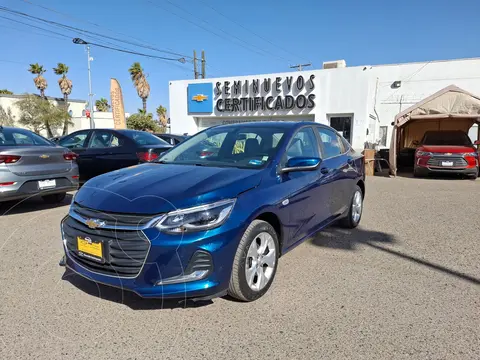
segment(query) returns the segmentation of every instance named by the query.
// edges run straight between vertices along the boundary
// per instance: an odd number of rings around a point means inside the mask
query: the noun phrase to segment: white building
[[[83,100],[68,99],[69,107],[69,111],[72,117],[73,126],[69,126],[68,132],[70,133],[78,130],[90,128],[90,121],[86,116],[85,111],[87,107],[87,102]],[[15,103],[22,99],[27,95],[10,95],[0,94],[0,106],[7,112],[10,108],[11,114],[15,121],[15,126],[22,127],[22,125],[18,123],[21,113]],[[95,128],[114,128],[113,116],[112,112],[100,112],[94,111],[93,117],[94,119]],[[63,99],[61,98],[47,97],[48,100],[56,105],[63,104]],[[56,133],[53,135],[60,135],[62,129],[56,129]],[[130,116],[126,113],[126,117]],[[41,135],[47,135],[45,133]]]
[[[345,60],[325,63],[322,69],[284,73],[195,80],[171,81],[169,86],[171,129],[172,133],[195,133],[207,127],[225,123],[261,120],[278,120],[313,121],[330,125],[342,133],[357,151],[363,149],[366,142],[379,143],[380,148],[390,146],[392,127],[395,115],[451,84],[474,94],[480,95],[480,58],[443,61],[435,61],[387,65],[346,67]],[[476,139],[477,129],[471,129],[471,138]]]

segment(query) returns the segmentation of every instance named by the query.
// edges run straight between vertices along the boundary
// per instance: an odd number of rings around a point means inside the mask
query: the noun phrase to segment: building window
[[[331,116],[329,117],[330,121],[330,126],[333,128],[343,136],[349,143],[351,143],[352,123],[352,116]]]
[[[380,126],[379,131],[379,138],[380,140],[379,145],[385,147],[387,143],[387,138],[388,126]]]

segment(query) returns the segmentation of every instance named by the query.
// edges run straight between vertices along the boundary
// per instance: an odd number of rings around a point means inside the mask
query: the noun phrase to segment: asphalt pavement
[[[275,283],[264,297],[252,303],[243,303],[224,298],[198,304],[139,299],[134,295],[91,283],[58,267],[62,251],[58,223],[66,213],[70,199],[60,206],[53,208],[35,200],[28,201],[9,209],[10,205],[3,204],[0,225],[0,359],[288,359],[480,359],[480,224],[479,219],[480,181],[373,177],[367,179],[366,202],[361,226],[351,232],[332,226],[281,258]]]

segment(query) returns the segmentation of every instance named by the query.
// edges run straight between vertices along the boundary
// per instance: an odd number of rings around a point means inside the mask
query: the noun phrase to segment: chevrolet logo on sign
[[[193,95],[192,100],[199,102],[203,102],[203,101],[208,99],[208,96],[201,94],[199,94],[194,96]]]

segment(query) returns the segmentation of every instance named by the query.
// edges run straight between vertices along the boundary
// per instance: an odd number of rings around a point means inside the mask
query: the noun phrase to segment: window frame
[[[80,130],[73,133],[67,135],[58,142],[58,145],[63,147],[70,148],[67,146],[60,143],[68,137],[70,137],[75,136],[81,134],[86,133],[87,135],[84,140],[83,145],[82,147],[72,149],[87,149],[88,147],[88,143],[89,143],[92,132],[91,130]]]
[[[287,159],[287,153],[290,146],[295,138],[295,137],[299,132],[305,130],[303,129],[309,128],[312,130],[314,137],[314,141],[315,139],[317,146],[317,150],[320,158],[321,160],[323,155],[322,150],[323,150],[320,146],[319,139],[315,131],[315,130],[314,126],[310,125],[306,125],[299,128],[293,133],[285,147],[284,151],[280,159],[278,168],[280,169],[284,167],[285,167]],[[280,141],[284,140],[284,136],[280,139]]]
[[[323,129],[331,131],[337,136],[337,139],[341,140],[342,145],[340,150],[344,151],[339,154],[334,156],[328,157],[323,157],[326,153],[325,149],[323,145],[323,141],[321,139],[320,131],[318,130],[316,131],[317,141],[321,147],[322,151],[322,160],[331,159],[347,154],[350,150],[351,148],[350,144],[347,148],[345,142],[349,142],[344,138],[334,129],[330,127],[323,125],[320,124],[315,126],[318,129]]]
[[[123,147],[125,144],[125,140],[122,136],[122,135],[116,132],[109,129],[94,129],[92,132],[86,148],[86,149],[90,150],[99,149],[117,149]],[[118,139],[119,143],[119,145],[114,147],[110,146],[104,147],[91,147],[91,145],[95,135],[95,132],[104,132],[109,133],[112,137],[114,136]],[[120,145],[122,141],[123,141],[123,145]],[[111,140],[110,143],[111,145]]]

